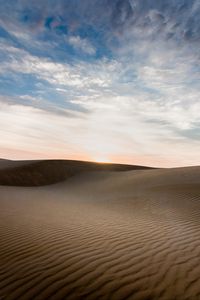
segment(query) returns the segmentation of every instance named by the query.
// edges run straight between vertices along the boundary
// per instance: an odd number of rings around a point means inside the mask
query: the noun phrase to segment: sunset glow
[[[109,160],[109,158],[102,156],[97,156],[93,158],[92,157],[92,161],[94,161],[100,163],[110,163],[113,161]]]
[[[200,164],[200,131],[199,122],[200,100],[199,59],[200,33],[199,27],[200,5],[197,0],[155,1],[122,0],[106,1],[74,1],[52,0],[50,5],[45,1],[17,1],[9,0],[5,2],[0,0],[0,57],[1,61],[0,80],[0,157],[18,159],[33,158],[69,158],[111,162],[110,161],[161,166],[179,166]]]

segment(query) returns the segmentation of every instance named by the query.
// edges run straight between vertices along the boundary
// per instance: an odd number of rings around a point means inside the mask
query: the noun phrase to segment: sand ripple
[[[200,167],[165,170],[136,171],[102,174],[94,173],[75,177],[61,184],[37,188],[5,187],[0,188],[0,203],[1,207],[0,216],[0,300],[24,300],[99,299],[118,300],[122,299],[145,300],[159,299],[168,300],[178,299],[183,300],[189,299],[196,300],[200,299]]]

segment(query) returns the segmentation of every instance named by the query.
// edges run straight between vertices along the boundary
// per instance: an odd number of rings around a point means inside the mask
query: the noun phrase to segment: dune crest
[[[125,171],[139,169],[151,169],[151,168],[142,166],[124,165],[123,164],[99,163],[81,161],[69,160],[52,160],[30,161],[16,161],[2,160],[0,163],[0,185],[15,186],[39,186],[53,184],[64,180],[74,175],[78,174],[82,172],[95,171]]]

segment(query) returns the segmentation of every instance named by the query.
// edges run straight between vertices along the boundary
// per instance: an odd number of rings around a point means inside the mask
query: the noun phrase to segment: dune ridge
[[[144,300],[191,300],[200,300],[200,167],[171,169],[140,169],[125,171],[100,171],[95,169],[85,172],[78,172],[64,181],[53,185],[36,187],[0,187],[0,262],[1,266],[0,275],[0,299],[7,300],[29,300],[98,299],[119,300],[123,299]]]
[[[106,163],[98,163],[82,161],[70,160],[52,160],[30,161],[16,161],[2,160],[0,163],[0,185],[15,186],[39,186],[51,184],[63,181],[68,178],[72,176],[81,172],[94,171],[125,171],[139,169],[152,169],[149,167],[118,164]]]

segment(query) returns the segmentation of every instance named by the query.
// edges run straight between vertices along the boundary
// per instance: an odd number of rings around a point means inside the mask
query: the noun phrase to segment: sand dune
[[[138,169],[151,169],[143,166],[137,166],[117,164],[101,164],[97,163],[80,161],[68,160],[55,160],[33,161],[18,161],[0,160],[0,185],[15,186],[38,186],[47,185],[62,181],[74,175],[82,172],[91,171],[124,171]]]
[[[94,167],[85,168],[86,172],[77,164],[72,176],[67,176],[65,181],[54,184],[37,187],[0,187],[0,299],[13,300],[20,299],[24,300],[99,299],[114,299],[152,300],[156,299],[171,300],[176,299],[184,300],[189,299],[196,300],[200,299],[200,167],[196,167],[169,169],[139,169],[123,172],[110,165],[106,172],[106,166],[98,168]],[[16,168],[9,170],[9,185],[18,183],[16,179]],[[35,173],[29,169],[33,181],[32,185],[36,185],[38,179],[34,179]],[[22,168],[19,185],[23,184],[24,169]],[[53,180],[54,172],[50,177],[50,184]],[[68,162],[64,163],[66,172]],[[56,174],[54,182],[59,181]],[[41,174],[48,174],[48,169]]]

